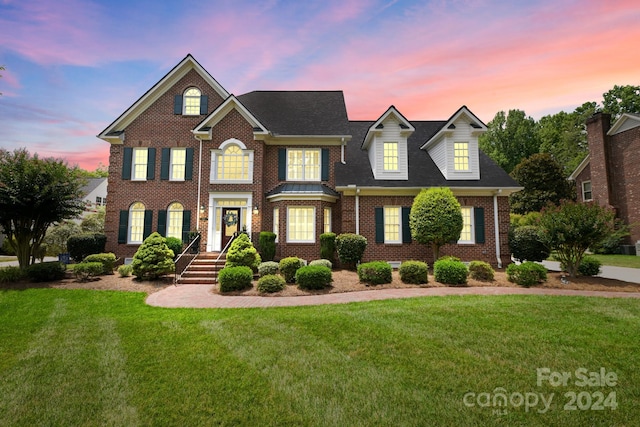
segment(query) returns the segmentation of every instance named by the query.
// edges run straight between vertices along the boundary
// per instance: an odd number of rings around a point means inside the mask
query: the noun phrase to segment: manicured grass
[[[592,255],[588,255],[599,260],[603,265],[633,268],[640,268],[640,256],[628,255]]]
[[[410,425],[634,425],[640,417],[640,353],[637,348],[640,328],[640,301],[635,299],[522,296],[480,296],[419,298],[343,305],[270,309],[164,309],[145,306],[143,294],[76,290],[32,289],[0,292],[0,425],[22,426],[43,425],[274,425],[331,426]],[[502,386],[510,397],[515,393],[555,394],[548,412],[540,413],[542,402],[536,408],[464,405],[466,393],[492,393]],[[564,410],[568,392],[616,393],[617,410]],[[618,375],[616,386],[578,387],[574,373],[580,368],[599,372],[601,367]],[[537,385],[536,369],[572,372],[567,386]]]

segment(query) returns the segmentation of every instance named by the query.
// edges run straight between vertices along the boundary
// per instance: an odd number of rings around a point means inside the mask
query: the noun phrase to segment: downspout
[[[496,256],[498,268],[502,268],[502,263],[500,249],[500,239],[499,226],[498,203],[498,196],[503,190],[499,189],[493,194],[494,214],[494,226],[495,238]]]
[[[355,201],[355,234],[360,234],[359,219],[359,197],[360,189],[356,188]]]

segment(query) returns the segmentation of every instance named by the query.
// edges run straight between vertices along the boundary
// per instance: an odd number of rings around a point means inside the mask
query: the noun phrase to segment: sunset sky
[[[253,90],[343,90],[350,119],[377,119],[392,103],[410,120],[439,120],[446,119],[464,104],[487,124],[498,111],[519,108],[536,119],[562,110],[569,111],[586,101],[602,102],[602,94],[617,84],[640,85],[640,1],[599,0],[499,1],[480,0],[438,1],[368,0],[279,1],[275,0],[184,1],[138,0],[0,0],[0,64],[6,68],[0,79],[0,147],[11,150],[23,147],[44,157],[55,156],[90,170],[108,162],[109,144],[95,137],[110,123],[190,52],[227,91],[237,95]]]

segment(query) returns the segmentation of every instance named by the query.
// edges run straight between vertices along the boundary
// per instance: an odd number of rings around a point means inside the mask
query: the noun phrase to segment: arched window
[[[243,153],[243,151],[238,145],[229,145],[223,152],[223,154],[219,160],[217,175],[218,180],[234,180],[241,181],[248,180],[249,157]]]
[[[183,97],[183,115],[200,115],[200,109],[201,93],[199,89],[193,88],[189,88],[184,92]]]
[[[179,203],[173,203],[168,207],[167,216],[167,224],[166,237],[174,237],[182,240],[183,217],[183,213],[184,209],[183,205]]]
[[[137,202],[132,204],[129,210],[129,234],[128,243],[143,243],[144,228],[144,224],[145,204]]]

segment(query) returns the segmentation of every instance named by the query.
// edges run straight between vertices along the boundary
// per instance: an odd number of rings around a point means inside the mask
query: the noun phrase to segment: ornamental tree
[[[227,254],[226,259],[225,267],[230,267],[243,266],[250,267],[255,272],[262,261],[260,256],[246,233],[240,233],[234,240],[231,245]]]
[[[591,246],[600,242],[613,232],[614,215],[612,211],[598,205],[572,202],[564,202],[559,206],[550,205],[543,210],[540,220],[540,240],[551,250],[556,252],[556,256],[571,277],[575,277],[586,250]]]
[[[431,188],[422,190],[415,198],[410,211],[409,222],[412,238],[419,243],[431,244],[435,260],[438,260],[440,247],[445,244],[459,239],[463,226],[463,220],[461,210],[461,206],[449,188]]]
[[[175,271],[175,265],[173,260],[174,254],[172,250],[166,245],[166,239],[157,232],[154,232],[144,240],[135,254],[132,261],[133,275],[140,279],[156,279],[164,275]]]
[[[52,224],[76,217],[82,212],[84,207],[81,189],[82,181],[77,173],[77,168],[70,168],[61,160],[51,158],[41,159],[35,153],[32,158],[26,149],[17,149],[13,153],[0,148],[0,226],[7,236],[12,236],[16,239],[12,244],[18,258],[20,268],[25,269],[32,263],[39,250],[47,230]]]

